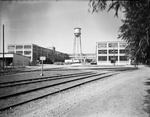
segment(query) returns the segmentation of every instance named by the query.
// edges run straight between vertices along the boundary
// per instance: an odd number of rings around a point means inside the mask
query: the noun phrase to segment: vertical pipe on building
[[[4,68],[4,23],[3,25],[3,70]]]

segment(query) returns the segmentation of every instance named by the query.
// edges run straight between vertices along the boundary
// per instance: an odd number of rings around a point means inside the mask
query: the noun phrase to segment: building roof
[[[15,53],[4,53],[4,57],[13,57],[13,55],[17,55],[22,56],[28,58],[27,56],[22,55]],[[3,53],[0,53],[0,58],[3,57]]]
[[[127,43],[124,41],[98,41],[100,42],[95,42],[98,43]]]
[[[35,45],[37,44],[29,43],[19,43],[15,44],[6,44],[9,45]]]

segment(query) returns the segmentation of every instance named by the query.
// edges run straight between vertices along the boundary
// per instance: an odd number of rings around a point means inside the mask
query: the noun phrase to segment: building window
[[[120,56],[120,61],[128,61],[127,56]]]
[[[98,61],[107,61],[107,56],[98,56]]]
[[[118,50],[109,50],[109,54],[118,54]]]
[[[23,49],[23,45],[18,45],[17,44],[16,49]]]
[[[118,61],[118,56],[109,56],[109,61],[113,60]]]
[[[24,49],[31,49],[31,45],[24,45]]]
[[[31,51],[24,51],[24,54],[27,55],[31,55]]]
[[[107,43],[98,43],[98,48],[107,48]]]
[[[24,45],[24,49],[31,49],[31,45]]]
[[[126,47],[126,43],[121,43],[120,42],[119,47],[124,48]]]
[[[14,50],[15,48],[15,46],[8,46],[8,50]]]
[[[116,47],[118,47],[118,43],[109,43],[108,46],[113,48],[114,47],[118,48]]]
[[[98,54],[107,54],[107,50],[98,50]]]
[[[120,54],[125,54],[126,52],[125,48],[124,50],[123,48],[121,51],[120,49]]]
[[[17,54],[22,55],[23,53],[23,51],[16,51]]]

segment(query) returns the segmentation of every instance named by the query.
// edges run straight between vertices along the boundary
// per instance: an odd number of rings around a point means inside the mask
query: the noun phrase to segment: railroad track
[[[116,71],[116,73],[112,72],[97,73],[91,72],[84,72],[86,73],[71,74],[59,76],[49,77],[51,78],[45,77],[43,78],[26,80],[14,82],[2,83],[0,85],[1,86],[0,91],[0,111],[3,111],[9,109],[13,107],[20,106],[27,103],[38,100],[51,95],[67,90],[84,84],[97,80],[108,77],[118,74]]]
[[[71,74],[59,75],[51,76],[36,78],[27,79],[23,80],[19,80],[6,82],[1,82],[0,84],[0,88],[2,88],[7,87],[20,85],[33,83],[40,82],[45,82],[46,81],[59,79],[72,77],[81,76],[87,75],[90,74],[94,74],[94,72],[83,72],[79,73]]]
[[[26,69],[22,70],[23,69],[19,70],[15,70],[11,69],[13,70],[1,71],[0,74],[1,72],[0,76],[13,74],[20,73],[30,72],[34,72],[41,71],[41,69],[30,69],[24,70]],[[74,70],[72,71],[77,70],[81,70],[79,69],[70,69],[66,68],[68,69],[60,68],[46,68],[42,70],[45,71],[67,71]]]
[[[84,69],[91,70],[102,70],[117,71],[122,71],[131,70],[135,70],[139,68],[125,67],[118,67],[120,68],[116,67],[117,68],[113,67],[108,68],[110,67],[106,68],[108,67],[104,68],[86,68]],[[28,69],[26,70],[17,70],[13,71],[9,70],[7,71],[1,72],[0,76],[14,74],[19,73],[30,72],[34,72],[41,71],[41,69]],[[61,68],[46,68],[42,71],[67,71],[74,70],[72,71],[77,70],[82,70],[78,68],[79,67],[75,68],[71,69],[73,68],[63,68],[59,67]]]

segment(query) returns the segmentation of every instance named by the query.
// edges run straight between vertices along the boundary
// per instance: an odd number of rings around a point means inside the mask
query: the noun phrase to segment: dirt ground
[[[145,67],[140,65],[139,69],[131,72],[124,72],[114,76],[87,84],[70,90],[65,92],[61,92],[61,93],[50,98],[46,98],[46,99],[41,101],[38,107],[31,108],[27,107],[24,109],[17,110],[12,113],[8,115],[5,116],[10,117],[63,117],[150,117],[150,68]]]

